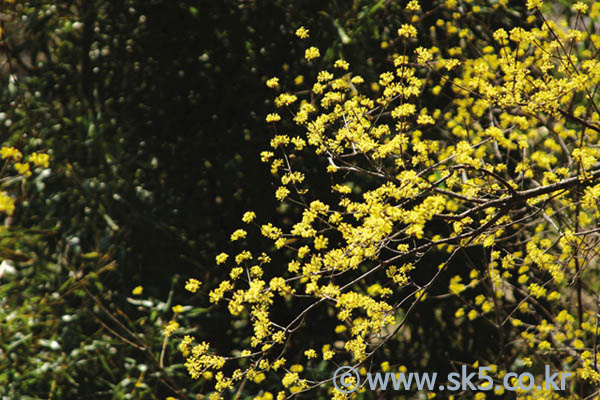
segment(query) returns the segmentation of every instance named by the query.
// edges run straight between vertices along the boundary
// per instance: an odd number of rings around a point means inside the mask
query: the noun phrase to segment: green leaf
[[[198,316],[207,312],[209,308],[197,307],[191,310],[186,312],[186,316],[192,318]]]
[[[88,259],[97,258],[101,256],[101,255],[99,252],[93,251],[91,252],[90,252],[83,254],[82,255],[83,258]]]

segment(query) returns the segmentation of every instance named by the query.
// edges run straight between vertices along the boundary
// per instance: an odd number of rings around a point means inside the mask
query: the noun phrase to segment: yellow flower
[[[16,161],[20,160],[22,158],[22,154],[20,151],[13,147],[2,147],[0,150],[0,154],[3,159],[11,158]]]
[[[501,43],[508,38],[508,34],[502,27],[494,32],[493,36],[496,41]]]
[[[279,80],[277,77],[273,77],[273,78],[268,79],[266,83],[266,86],[270,88],[275,89],[279,88]]]
[[[245,250],[238,254],[235,258],[236,264],[240,265],[243,261],[252,259],[252,254],[248,251]]]
[[[0,192],[0,211],[5,213],[9,215],[12,215],[14,211],[15,207],[15,200],[4,192]]]
[[[391,115],[394,118],[400,118],[404,117],[409,116],[415,113],[416,109],[415,105],[410,103],[406,103],[396,107],[392,112]]]
[[[282,186],[276,190],[275,196],[277,200],[282,201],[288,196],[290,192],[286,187]]]
[[[256,374],[253,379],[254,382],[258,384],[265,380],[266,378],[265,374],[261,372],[261,373]]]
[[[349,68],[349,64],[347,61],[340,59],[339,59],[334,63],[334,67],[337,68],[345,70],[348,70]]]
[[[574,9],[580,13],[585,14],[588,8],[588,7],[585,3],[581,2],[578,2],[572,6],[573,8]]]
[[[346,326],[342,325],[337,325],[335,328],[335,333],[339,334],[340,333],[345,332],[347,330]]]
[[[270,142],[271,147],[275,148],[275,149],[281,146],[285,146],[289,144],[289,137],[286,135],[276,135]]]
[[[185,289],[193,293],[195,293],[199,288],[201,284],[201,282],[196,279],[192,278],[189,278],[185,285]]]
[[[319,235],[314,239],[314,243],[315,249],[319,250],[322,249],[326,248],[328,244],[328,238],[324,237],[323,235]]]
[[[253,211],[249,211],[245,212],[242,218],[242,221],[246,223],[250,223],[251,222],[255,219],[256,215]]]
[[[305,56],[306,60],[310,61],[321,56],[320,55],[319,49],[313,46],[305,50]]]
[[[141,295],[143,291],[143,287],[142,286],[138,286],[136,287],[132,290],[132,294],[135,295]]]
[[[546,295],[546,289],[543,287],[535,283],[531,283],[528,288],[531,295],[537,298],[538,298],[542,297]]]
[[[49,164],[49,155],[41,153],[39,153],[33,152],[29,157],[29,161],[33,163],[36,167],[41,167],[48,168]]]
[[[350,79],[351,83],[355,85],[361,85],[359,84],[364,83],[364,79],[360,76],[355,76]]]
[[[287,373],[282,380],[282,384],[286,387],[288,387],[295,383],[299,378],[298,374],[293,372],[289,372],[291,373]]]
[[[261,162],[269,162],[269,161],[274,155],[274,153],[269,151],[264,151],[260,153],[261,158]]]
[[[193,338],[191,336],[187,335],[186,334],[178,346],[180,351],[184,357],[187,357],[189,354],[192,342],[193,342]]]
[[[435,122],[435,120],[430,116],[426,114],[420,114],[417,119],[417,123],[421,125],[434,124]]]
[[[16,164],[15,162],[15,168],[20,175],[28,176],[32,176],[31,175],[30,167],[28,163],[21,163],[17,162]]]
[[[416,28],[412,25],[408,24],[403,24],[398,30],[397,32],[399,37],[412,38],[416,38],[417,36],[417,32]]]
[[[317,356],[317,354],[315,350],[313,349],[308,349],[310,350],[306,350],[304,353],[305,356],[310,359],[312,358],[316,358]]]
[[[247,232],[245,230],[241,229],[238,229],[232,233],[230,237],[230,239],[232,242],[241,239],[245,238],[247,236]]]
[[[485,301],[482,305],[481,307],[483,312],[486,313],[493,309],[493,304],[491,302],[487,301]]]
[[[424,64],[431,60],[433,57],[433,55],[430,50],[423,47],[419,47],[415,49],[415,53],[417,54],[417,62]]]
[[[559,300],[561,298],[561,294],[556,291],[552,291],[547,297],[548,300],[550,301]]]
[[[277,122],[280,121],[281,117],[276,113],[271,113],[267,115],[266,120],[267,123]]]
[[[318,82],[326,82],[331,80],[334,76],[330,72],[326,71],[320,71],[317,77]]]
[[[441,66],[445,67],[448,71],[450,71],[457,66],[460,65],[460,61],[457,59],[452,58],[450,59],[441,60],[440,65]]]
[[[283,93],[275,99],[275,104],[279,109],[279,107],[288,106],[292,104],[297,100],[297,96],[294,95],[289,93]]]
[[[466,289],[465,285],[461,283],[462,279],[460,276],[457,275],[450,279],[450,281],[449,288],[451,292],[457,295],[459,294]]]
[[[327,361],[328,360],[332,359],[335,354],[336,353],[332,350],[324,350],[323,353],[323,360]]]
[[[180,313],[184,311],[184,307],[181,305],[176,305],[172,307],[172,311],[175,313]]]
[[[172,335],[179,327],[179,323],[173,320],[172,320],[164,327],[163,332],[163,334],[168,337]]]
[[[418,0],[412,0],[407,4],[406,9],[407,11],[411,11],[415,12],[420,10],[421,8],[419,3]]]
[[[261,227],[261,234],[264,236],[269,238],[273,240],[277,240],[282,234],[282,230],[272,225],[272,223],[269,223],[262,226]]]
[[[298,373],[303,371],[304,369],[305,368],[301,365],[299,364],[295,364],[291,366],[290,367],[290,371]]]
[[[236,279],[243,273],[243,268],[239,267],[235,267],[230,271],[230,275],[231,279],[235,280]]]
[[[215,259],[217,265],[223,264],[228,258],[229,257],[228,254],[224,253],[221,253],[217,255]]]
[[[295,33],[297,37],[298,37],[301,39],[305,39],[309,38],[309,30],[302,26],[303,27],[298,28]]]

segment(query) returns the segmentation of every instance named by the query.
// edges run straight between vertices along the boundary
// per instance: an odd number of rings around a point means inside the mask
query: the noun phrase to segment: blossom
[[[423,64],[428,62],[429,61],[433,58],[433,56],[430,50],[422,47],[417,47],[414,52],[418,55],[417,60],[418,62]]]
[[[15,199],[10,196],[6,193],[4,192],[0,192],[0,212],[4,212],[9,215],[12,215],[14,211],[15,207]]]
[[[164,327],[163,332],[163,334],[168,337],[172,335],[179,327],[179,323],[173,320],[172,320]]]
[[[303,27],[298,28],[295,33],[297,37],[298,37],[301,39],[305,39],[309,38],[309,30],[302,26]]]
[[[308,349],[310,350],[306,350],[304,353],[305,356],[310,359],[312,358],[316,358],[317,356],[317,354],[315,350],[313,349]]]
[[[271,113],[267,115],[266,120],[267,123],[277,122],[281,120],[281,118],[279,114],[275,113]]]
[[[333,79],[333,74],[327,71],[320,71],[318,75],[317,80],[320,82],[326,82],[332,79]]]
[[[201,284],[201,282],[196,279],[192,278],[189,278],[185,285],[185,289],[190,292],[193,293],[197,292]]]
[[[270,88],[275,89],[279,88],[279,78],[275,77],[271,78],[266,81],[266,86]]]
[[[33,152],[29,157],[29,162],[33,163],[36,167],[41,167],[48,168],[49,164],[49,158],[50,158],[48,154],[39,153]]]
[[[20,163],[18,162],[14,164],[15,168],[20,175],[29,176],[31,176],[30,165],[27,163]]]
[[[22,154],[20,151],[13,147],[2,147],[0,150],[0,154],[2,158],[2,159],[6,159],[10,158],[16,161],[20,160],[22,158]]]
[[[339,59],[335,61],[334,66],[336,68],[347,70],[349,69],[349,63],[346,61],[342,59]]]
[[[219,253],[215,258],[217,265],[219,265],[225,262],[228,258],[229,257],[228,254],[224,253]]]
[[[406,7],[406,10],[414,12],[419,11],[421,8],[419,3],[418,0],[410,0]]]
[[[256,214],[252,211],[249,211],[245,212],[242,218],[242,221],[246,223],[250,223],[251,222],[256,218]]]
[[[288,196],[290,192],[286,187],[282,186],[276,190],[275,198],[276,196],[277,200],[282,201]]]
[[[306,60],[310,61],[321,56],[320,55],[319,49],[313,46],[305,50],[305,56]]]
[[[183,356],[186,357],[189,355],[192,342],[193,342],[193,338],[191,336],[187,335],[182,339],[178,347]]]
[[[181,305],[176,305],[172,307],[172,311],[175,313],[180,313],[184,311],[184,307]]]
[[[417,119],[417,123],[421,125],[435,124],[435,120],[429,115],[425,114],[420,114]]]
[[[585,3],[581,2],[578,2],[572,6],[573,8],[574,9],[580,13],[585,14],[588,8],[588,7]]]
[[[230,239],[232,242],[241,239],[245,238],[247,236],[247,232],[245,230],[241,229],[238,229],[232,233],[230,237]]]
[[[412,38],[416,38],[417,36],[417,32],[416,28],[412,25],[408,24],[403,24],[398,30],[397,32],[399,37]]]

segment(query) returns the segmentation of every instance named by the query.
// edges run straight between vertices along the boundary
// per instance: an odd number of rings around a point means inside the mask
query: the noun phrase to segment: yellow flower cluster
[[[320,54],[319,49],[313,46],[305,50],[305,56],[306,60],[310,61],[319,57],[320,57]]]
[[[179,323],[173,320],[172,320],[164,327],[163,332],[163,334],[168,337],[172,335],[179,327]]]
[[[196,279],[192,278],[189,278],[185,285],[185,289],[193,293],[197,292],[201,284],[201,282]]]
[[[416,38],[417,36],[417,30],[413,25],[407,24],[403,24],[398,30],[397,32],[399,37],[410,38]]]
[[[33,152],[29,157],[29,162],[33,163],[36,167],[39,167],[48,168],[49,164],[49,160],[50,158],[48,154],[39,153]]]
[[[4,159],[11,159],[15,161],[18,161],[22,159],[22,154],[20,151],[13,147],[2,147],[0,150],[0,156]]]
[[[300,39],[305,39],[309,38],[309,30],[304,27],[301,27],[297,29],[295,33]]]
[[[577,369],[578,378],[594,383],[600,380],[589,353],[595,334],[595,314],[585,310],[585,300],[575,316],[563,306],[566,298],[573,299],[573,283],[592,276],[600,257],[594,251],[600,217],[599,153],[600,123],[596,89],[600,84],[600,63],[585,42],[600,44],[600,37],[544,18],[542,1],[527,0],[529,20],[522,28],[499,29],[482,36],[463,21],[466,8],[477,14],[484,7],[450,0],[444,3],[446,19],[441,18],[430,29],[432,38],[438,29],[469,46],[443,48],[430,45],[390,56],[389,66],[371,82],[351,72],[348,62],[338,59],[330,70],[316,71],[305,91],[278,91],[273,104],[289,112],[293,134],[274,133],[270,150],[260,154],[280,183],[274,194],[282,207],[298,207],[291,222],[251,224],[247,231],[238,228],[230,237],[233,242],[248,236],[252,228],[275,243],[272,249],[285,263],[271,266],[266,253],[255,259],[249,250],[241,250],[228,273],[232,281],[225,280],[209,292],[210,303],[226,303],[231,316],[245,320],[252,333],[241,353],[240,372],[216,379],[215,388],[220,393],[245,374],[256,383],[281,367],[281,399],[308,388],[301,365],[286,367],[279,349],[302,330],[304,322],[316,308],[339,321],[331,334],[337,341],[297,349],[307,363],[365,362],[380,342],[409,339],[389,334],[402,318],[410,319],[411,303],[460,298],[460,307],[448,311],[457,324],[482,323],[512,335],[502,344],[534,366],[551,352],[561,356],[561,368]],[[194,347],[185,337],[180,348],[188,358],[186,365],[193,378],[200,378],[207,368],[220,369],[225,359],[208,354],[208,344]],[[301,172],[296,161],[308,152],[322,161],[321,169],[329,174],[326,201],[308,190],[312,175]],[[416,17],[396,31],[402,42],[419,37],[419,1],[411,0],[405,8]],[[280,305],[298,309],[298,318],[282,322],[273,307]],[[427,253],[443,259],[438,268],[429,268],[424,258]],[[309,62],[321,56],[316,46],[307,48],[304,55]],[[588,13],[587,5],[579,2],[572,7],[580,14]],[[279,79],[270,78],[266,86],[280,90]],[[445,106],[423,104],[436,95]],[[249,210],[241,219],[248,224],[257,217]],[[268,123],[283,119],[273,112],[265,117]],[[494,365],[500,377],[517,367],[508,365],[504,371]],[[308,29],[300,28],[295,35],[308,39]],[[490,6],[501,10],[508,2],[499,0]],[[218,265],[227,262],[227,253],[216,256]],[[308,83],[308,74],[289,86]],[[474,266],[470,258],[473,253],[482,259]],[[431,294],[432,287],[444,291],[440,295]],[[594,4],[588,14],[600,13]],[[429,275],[430,283],[420,283]]]

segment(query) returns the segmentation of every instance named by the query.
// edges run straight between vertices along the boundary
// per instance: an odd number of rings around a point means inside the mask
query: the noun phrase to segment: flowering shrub
[[[186,336],[179,345],[193,379],[213,381],[210,400],[248,395],[256,399],[326,396],[336,399],[375,395],[360,390],[350,396],[332,389],[331,376],[339,364],[366,369],[448,369],[461,364],[492,366],[494,379],[523,368],[542,374],[544,364],[575,373],[565,392],[534,391],[517,394],[524,398],[583,398],[596,392],[600,379],[597,368],[598,298],[598,229],[600,185],[599,141],[600,36],[594,32],[600,20],[600,4],[574,3],[572,10],[553,10],[554,5],[530,0],[520,12],[521,27],[491,29],[476,18],[484,7],[508,13],[505,0],[492,5],[449,0],[436,7],[440,17],[433,26],[426,23],[429,12],[414,0],[405,7],[405,22],[398,21],[396,36],[385,43],[393,52],[388,67],[373,79],[352,73],[354,67],[342,58],[314,73],[314,81],[297,90],[276,76],[265,81],[275,91],[274,110],[264,117],[273,133],[271,147],[260,155],[278,182],[273,194],[277,200],[297,210],[297,220],[277,225],[249,211],[241,215],[242,225],[231,234],[231,244],[215,257],[217,266],[230,272],[226,280],[203,292],[221,315],[230,314],[221,329],[232,337],[233,346],[224,353],[210,345],[212,338]],[[310,41],[317,33],[300,26],[295,35],[306,43],[306,68],[319,65],[321,53]],[[312,160],[330,177],[329,189],[316,188],[303,168]],[[408,351],[411,347],[446,352],[448,365],[428,364],[427,355]],[[417,315],[431,314],[431,326],[448,336],[447,342],[429,342],[426,336],[441,337],[438,331],[424,331]],[[261,250],[244,246],[251,235],[262,235],[273,244]],[[455,37],[458,46],[448,48],[436,45],[437,36]],[[498,385],[493,392],[476,394],[475,399],[505,395]],[[188,281],[186,288],[196,293],[200,282]]]

